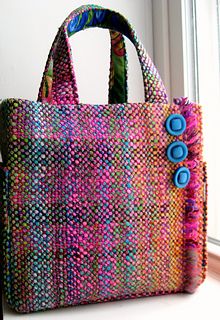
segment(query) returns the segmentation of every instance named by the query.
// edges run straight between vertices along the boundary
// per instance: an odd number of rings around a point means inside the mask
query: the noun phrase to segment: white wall
[[[32,100],[36,100],[42,75],[51,44],[59,27],[68,14],[74,9],[81,5],[91,3],[91,1],[53,0],[6,0],[8,1],[0,0],[0,99],[11,97],[24,98]],[[71,40],[80,99],[81,102],[96,103],[107,103],[108,74],[110,55],[109,36],[107,30],[95,28],[80,32],[73,36]],[[119,11],[129,19],[135,28],[140,38],[150,55],[153,56],[152,31],[152,15],[151,0],[116,0],[106,1],[96,0],[92,2]],[[132,45],[127,40],[129,59],[129,85],[130,89],[129,94],[129,100],[134,102],[143,101],[143,87],[141,74],[136,54]]]

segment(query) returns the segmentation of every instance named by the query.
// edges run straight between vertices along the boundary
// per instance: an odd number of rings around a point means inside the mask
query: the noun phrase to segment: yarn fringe
[[[187,196],[185,209],[184,234],[185,260],[184,290],[189,293],[193,293],[201,282],[200,275],[199,258],[198,253],[200,252],[199,231],[199,221],[201,213],[197,204],[197,197],[198,189],[201,188],[201,183],[198,175],[199,157],[201,150],[201,137],[199,134],[199,121],[196,114],[193,110],[194,104],[190,102],[187,98],[174,99],[174,103],[180,106],[181,113],[186,120],[187,126],[183,138],[188,148],[188,158],[186,162],[187,167],[190,169],[191,175],[190,181],[186,189]]]

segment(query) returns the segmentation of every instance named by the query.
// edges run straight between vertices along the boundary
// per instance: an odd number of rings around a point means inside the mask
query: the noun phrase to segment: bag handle
[[[124,36],[120,33],[110,30],[111,48],[110,66],[109,83],[109,96],[108,101],[110,105],[117,102],[122,103],[127,102],[128,95],[127,78],[127,67],[128,63]],[[43,75],[39,92],[38,97],[38,101],[52,103],[56,104],[56,101],[54,101],[55,92],[57,91],[55,86],[56,82],[52,80],[57,79],[60,67],[54,65],[54,49],[57,45],[58,34],[54,41],[48,57],[47,61]],[[75,79],[75,74],[74,69],[72,64],[72,74],[68,67],[64,69],[66,70],[62,70],[62,74],[66,72],[65,78],[67,78],[70,83],[70,87],[73,90],[69,92],[69,103],[74,104],[79,104],[78,92]],[[51,87],[53,82],[53,88]],[[70,63],[71,66],[71,60]]]
[[[50,55],[52,58],[48,62],[46,67],[47,71],[51,69],[55,71],[57,69],[56,74],[51,75],[50,91],[51,95],[51,101],[56,104],[68,103],[72,103],[72,101],[78,101],[78,96],[75,75],[72,61],[71,48],[68,38],[73,34],[83,29],[91,27],[97,27],[106,28],[122,34],[129,38],[135,46],[138,56],[141,65],[144,83],[145,95],[145,102],[152,102],[167,103],[168,101],[166,91],[162,81],[154,65],[145,50],[143,46],[138,39],[136,33],[130,24],[123,16],[116,12],[97,6],[89,5],[87,6],[83,6],[73,11],[64,22],[59,30],[51,49]],[[46,73],[45,72],[39,94],[39,100],[44,102],[43,86],[45,82]]]

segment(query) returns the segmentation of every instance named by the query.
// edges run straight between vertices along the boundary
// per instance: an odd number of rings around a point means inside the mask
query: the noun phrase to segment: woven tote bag
[[[202,119],[201,106],[182,97],[175,100],[169,105],[165,88],[155,67],[144,49],[130,23],[118,13],[92,4],[75,9],[62,24],[53,43],[45,68],[37,102],[20,99],[5,99],[0,104],[1,150],[3,160],[1,166],[1,212],[3,275],[3,290],[7,303],[16,311],[24,313],[73,305],[182,292],[192,293],[205,280],[207,261],[206,245],[207,211],[207,188],[206,165],[203,160]],[[79,102],[69,37],[79,31],[92,26],[110,29],[111,50],[108,104],[84,104]],[[125,46],[125,37],[129,38],[136,49],[143,75],[145,102],[131,103],[127,102],[127,56]]]

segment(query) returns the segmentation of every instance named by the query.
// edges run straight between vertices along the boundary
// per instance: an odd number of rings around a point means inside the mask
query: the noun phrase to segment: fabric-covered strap
[[[127,56],[124,36],[121,33],[110,30],[111,47],[110,62],[109,85],[109,96],[108,100],[109,104],[115,103],[117,102],[122,103],[127,102],[128,97],[127,74]],[[74,104],[78,104],[79,102],[78,91],[75,79],[75,73],[72,65],[72,70],[68,68],[68,64],[71,64],[71,61],[66,63],[65,67],[59,65],[55,65],[54,61],[54,49],[57,45],[57,41],[58,37],[56,37],[49,54],[43,75],[38,97],[38,101],[52,103],[57,103],[54,100],[54,96],[56,96],[56,86],[55,88],[56,81],[59,77],[59,72],[63,72],[62,73],[63,78],[67,80],[70,84],[71,89],[68,93],[69,103]],[[56,60],[55,58],[55,62],[59,62]]]
[[[106,28],[122,34],[129,38],[135,46],[138,55],[142,70],[145,92],[145,102],[152,102],[167,103],[168,101],[165,88],[155,67],[138,38],[131,24],[120,14],[114,11],[97,6],[87,5],[74,10],[67,18],[62,25],[53,44],[51,51],[51,56],[54,58],[48,62],[48,66],[54,71],[57,69],[55,76],[52,75],[50,86],[50,101],[57,104],[64,103],[72,103],[74,100],[78,102],[78,96],[72,58],[71,49],[69,41],[69,36],[81,30],[91,27],[97,27]],[[40,87],[39,99],[40,101],[44,101],[45,97],[43,91],[44,79]]]

